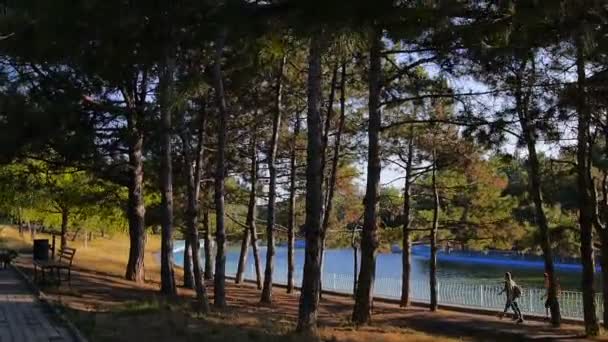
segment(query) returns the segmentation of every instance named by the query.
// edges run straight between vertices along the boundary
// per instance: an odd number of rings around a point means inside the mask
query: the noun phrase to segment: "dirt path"
[[[559,329],[552,328],[549,324],[542,322],[527,322],[522,325],[513,323],[510,319],[501,320],[497,317],[484,315],[470,314],[442,310],[433,313],[424,308],[415,307],[404,309],[395,304],[381,303],[376,302],[374,306],[373,326],[381,330],[402,329],[409,329],[439,336],[489,341],[523,341],[528,340],[543,341],[558,340],[562,341],[577,340],[584,340],[584,334],[581,326],[566,325]],[[278,314],[291,320],[297,320],[298,296],[285,294],[283,288],[277,288],[274,295],[276,300],[275,305],[269,308],[259,306],[259,295],[256,289],[250,284],[237,286],[232,284],[229,289],[230,297],[230,302],[244,310],[251,310],[267,316]],[[350,298],[341,296],[324,295],[321,308],[320,319],[323,326],[338,329],[348,325],[353,303]]]

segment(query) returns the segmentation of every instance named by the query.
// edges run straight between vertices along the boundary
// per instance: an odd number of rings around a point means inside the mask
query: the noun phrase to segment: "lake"
[[[496,285],[501,284],[504,273],[508,271],[512,273],[516,281],[526,287],[543,287],[543,271],[542,264],[532,265],[523,265],[516,260],[510,261],[500,260],[493,264],[489,263],[467,262],[466,260],[448,261],[440,259],[438,263],[438,276],[439,282],[448,283],[475,284]],[[326,251],[324,270],[325,280],[329,281],[333,278],[348,279],[352,284],[353,270],[353,249],[331,249]],[[377,255],[377,270],[376,277],[389,283],[400,282],[402,269],[401,254],[397,253],[385,253]],[[557,268],[557,274],[562,290],[580,290],[580,270],[567,268]],[[429,273],[428,268],[428,259],[422,255],[412,256],[412,281],[423,283],[428,282]],[[279,283],[285,283],[287,270],[287,247],[276,247],[275,270],[274,278]],[[227,249],[227,274],[234,275],[236,271],[240,247],[236,245],[229,245]],[[301,277],[301,272],[304,260],[304,249],[295,249],[296,268],[296,280]],[[177,241],[175,245],[176,250],[175,257],[176,264],[183,265],[183,241]],[[247,261],[246,277],[254,280],[253,257],[250,249]],[[265,262],[265,247],[260,247],[260,258],[263,273]],[[400,289],[400,284],[391,284],[390,288]]]

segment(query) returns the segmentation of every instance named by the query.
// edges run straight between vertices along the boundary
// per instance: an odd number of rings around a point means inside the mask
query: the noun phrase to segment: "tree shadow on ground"
[[[586,338],[581,328],[576,326],[568,326],[561,328],[554,328],[548,324],[531,323],[517,324],[507,317],[503,320],[493,319],[479,315],[463,315],[442,311],[433,313],[424,308],[409,308],[400,312],[388,307],[381,307],[375,311],[375,320],[382,320],[383,324],[396,327],[409,329],[451,337],[468,339],[478,341],[544,341],[567,340],[582,340]]]
[[[158,283],[135,284],[112,274],[80,268],[74,268],[71,287],[64,283],[59,287],[51,287],[44,290],[52,300],[68,308],[68,312],[87,335],[96,337],[92,340],[117,341],[139,339],[160,341],[164,338],[179,341],[201,340],[204,335],[204,341],[298,341],[302,338],[293,334],[298,314],[299,294],[286,294],[285,288],[275,287],[273,305],[260,305],[260,292],[250,283],[235,285],[232,280],[227,280],[227,300],[230,308],[204,318],[195,314],[192,306],[194,295],[192,290],[180,288],[178,298],[168,299],[160,297]],[[404,338],[411,341],[420,340],[409,338],[416,331],[432,335],[433,340],[439,340],[443,337],[480,341],[573,340],[582,338],[582,328],[576,327],[554,330],[547,324],[534,323],[518,325],[491,317],[441,311],[434,313],[420,307],[403,309],[393,304],[377,302],[374,308],[374,321],[371,327],[355,329],[350,322],[352,299],[344,296],[324,295],[319,313],[319,323],[328,332],[326,340],[352,341],[375,340],[398,341]],[[21,260],[18,266],[32,276],[31,265]],[[337,338],[345,335],[371,336],[367,339]],[[207,288],[212,302],[212,284],[208,281]],[[394,336],[387,339],[378,339],[378,336]]]

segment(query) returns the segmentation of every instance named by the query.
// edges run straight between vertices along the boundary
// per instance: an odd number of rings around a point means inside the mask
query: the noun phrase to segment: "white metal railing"
[[[476,308],[503,311],[505,302],[505,295],[498,295],[502,289],[501,284],[491,283],[484,284],[438,281],[438,296],[439,304],[445,304],[470,308]],[[518,301],[520,308],[524,314],[545,315],[544,298],[545,290],[540,288],[523,288],[522,296]],[[572,319],[583,319],[582,293],[575,291],[560,291],[559,300],[562,317]],[[353,275],[323,272],[323,290],[347,294],[352,294],[353,288]],[[393,299],[400,299],[402,279],[398,278],[391,278],[381,277],[375,279],[374,295],[380,298]],[[415,301],[428,303],[430,297],[429,282],[421,280],[415,280],[411,282],[410,298]],[[287,285],[287,275],[285,271],[274,270],[274,284]],[[232,276],[236,275],[237,264],[233,262],[226,262],[226,276]],[[596,297],[597,316],[602,318],[602,295],[598,293]],[[245,272],[245,279],[255,280],[255,270],[251,264]],[[302,273],[298,270],[294,275],[295,286],[301,286]]]

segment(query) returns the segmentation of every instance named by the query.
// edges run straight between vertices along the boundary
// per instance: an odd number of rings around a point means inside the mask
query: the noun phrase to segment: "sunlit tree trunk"
[[[247,263],[247,258],[248,250],[250,242],[250,228],[246,225],[243,230],[243,236],[241,242],[240,252],[237,267],[237,271],[235,277],[235,283],[238,284],[242,283],[244,279],[245,270]]]
[[[300,120],[299,113],[295,113],[294,131],[291,145],[290,158],[290,179],[288,225],[287,250],[288,263],[287,264],[288,268],[287,281],[287,293],[292,293],[294,289],[294,272],[295,268],[294,247],[295,240],[296,220],[295,208],[296,206],[296,194],[297,166],[297,140],[300,130]]]
[[[311,38],[308,61],[309,68],[308,81],[307,145],[306,190],[306,212],[305,227],[306,243],[302,285],[300,298],[297,331],[310,335],[318,335],[317,324],[319,303],[320,259],[323,193],[322,192],[322,165],[320,157],[322,152],[321,102],[322,72],[321,59],[324,42],[323,33],[318,33]]]
[[[437,169],[436,152],[433,148],[432,156],[433,160],[432,171],[432,181],[433,203],[433,219],[430,234],[430,261],[429,265],[430,271],[429,277],[430,287],[430,310],[435,312],[438,308],[438,296],[437,273],[437,253],[438,249],[437,242],[437,236],[439,220],[439,211],[440,207],[439,196],[437,185]]]
[[[252,164],[251,165],[250,175],[251,185],[248,207],[247,220],[246,225],[250,228],[251,244],[254,260],[254,266],[256,274],[256,284],[258,289],[262,290],[262,278],[261,263],[259,255],[259,251],[257,241],[257,227],[256,223],[257,215],[257,201],[258,174],[257,141],[256,136],[254,134],[250,152]]]
[[[376,251],[378,247],[377,225],[378,213],[378,198],[381,169],[380,150],[381,109],[382,67],[381,63],[382,55],[382,30],[375,28],[370,35],[370,60],[368,81],[369,85],[369,96],[368,105],[369,109],[368,132],[368,157],[366,193],[364,201],[364,217],[361,242],[361,267],[358,279],[357,291],[352,319],[355,324],[367,324],[371,322],[374,283],[376,271]]]
[[[358,270],[359,269],[358,264],[358,247],[356,239],[356,233],[357,227],[354,227],[352,232],[351,241],[351,246],[353,250],[353,300],[355,297],[357,292],[357,288]]]
[[[274,228],[276,216],[275,212],[277,171],[276,168],[276,157],[281,123],[282,107],[283,79],[283,74],[286,58],[284,55],[280,62],[276,84],[275,105],[272,134],[267,157],[268,158],[269,184],[267,218],[267,241],[266,264],[262,293],[260,302],[268,304],[272,303],[272,294],[273,274],[275,250],[274,232]]]
[[[402,244],[402,284],[400,305],[407,308],[410,304],[410,281],[412,264],[411,266],[411,239],[410,224],[411,220],[410,216],[411,204],[411,191],[412,179],[413,159],[414,145],[413,128],[410,128],[409,139],[406,163],[406,174],[403,195],[404,199],[403,210],[403,226],[402,231],[403,235]]]
[[[255,208],[252,215],[254,218],[248,225],[250,228],[251,239],[251,243],[254,260],[254,267],[256,275],[256,285],[259,291],[262,289],[262,278],[261,263],[259,255],[259,250],[257,242],[257,227],[255,221],[255,217],[257,210]]]
[[[204,260],[204,279],[209,280],[213,279],[212,249],[212,245],[210,229],[209,214],[208,191],[208,184],[203,184],[203,201],[204,205],[202,210],[203,212],[202,216],[203,234]]]
[[[128,198],[127,214],[129,223],[129,234],[130,242],[129,257],[125,275],[126,279],[140,283],[144,283],[144,261],[145,239],[145,209],[143,187],[143,149],[144,135],[140,127],[139,114],[132,110],[127,116],[127,120],[129,131],[129,142],[128,146],[129,154],[129,175]]]
[[[192,289],[194,286],[194,277],[192,265],[192,250],[189,235],[186,234],[184,243],[183,270],[184,275],[183,286],[185,288]]]

